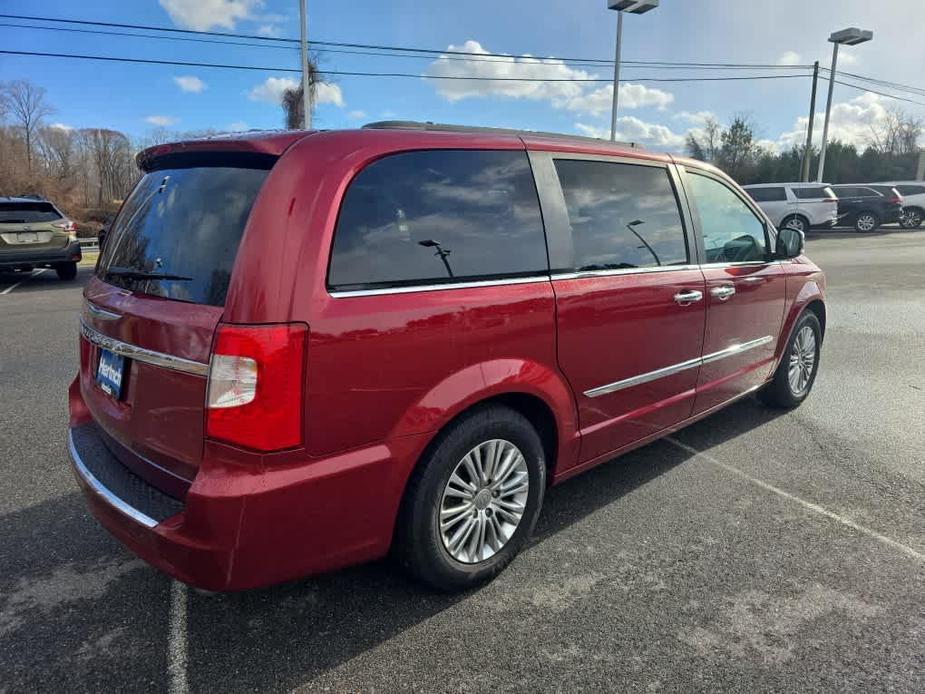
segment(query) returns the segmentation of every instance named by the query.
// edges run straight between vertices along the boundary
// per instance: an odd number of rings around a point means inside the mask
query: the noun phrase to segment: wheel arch
[[[790,218],[797,217],[803,220],[806,228],[808,231],[811,227],[811,223],[809,217],[805,213],[801,212],[787,212],[781,219],[777,226],[779,229],[784,227],[784,223]]]

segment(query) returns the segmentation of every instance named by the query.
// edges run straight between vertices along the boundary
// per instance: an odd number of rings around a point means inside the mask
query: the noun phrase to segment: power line
[[[836,79],[835,83],[840,85],[875,94],[888,98],[906,102],[921,106],[925,106],[925,102],[921,102],[876,90],[866,86],[853,84]]]
[[[284,45],[179,36],[165,36],[110,30],[44,26],[4,22],[0,22],[0,27],[19,28],[70,33],[177,41],[291,51],[299,51],[298,45]],[[774,65],[729,65],[686,63],[631,61],[623,61],[630,65],[643,69],[672,70],[682,69],[689,70],[749,70],[753,69],[770,70],[792,70],[810,66]],[[382,49],[380,51],[327,48],[324,53],[407,59],[434,60],[431,54],[389,53]],[[457,62],[480,62],[510,64],[514,58],[484,57],[480,58],[441,55],[439,59]],[[590,68],[603,66],[595,63],[570,62],[569,65]],[[545,64],[520,62],[516,64]]]
[[[420,48],[411,47],[312,40],[310,45],[344,48],[400,52],[441,56],[464,56],[481,59],[498,58],[508,61],[513,59],[556,60],[573,63],[586,63],[590,65],[613,66],[613,60],[592,58],[579,58],[547,57],[528,55],[511,55],[499,53]],[[94,26],[173,33],[178,34],[202,36],[212,36],[235,39],[242,39],[298,45],[298,40],[280,37],[271,37],[249,34],[193,30],[143,25],[22,15],[0,14],[0,18],[33,21],[65,23],[75,25]],[[723,63],[668,61],[641,61],[623,60],[624,64],[646,65],[670,67],[684,66],[710,68],[750,68],[765,69],[810,68],[810,65],[783,66],[772,64],[748,63]]]
[[[102,61],[128,63],[261,71],[300,73],[302,69],[296,68],[210,63],[191,61],[182,61],[74,54],[28,51],[19,51],[2,49],[0,54]],[[317,74],[331,76],[412,78],[423,79],[482,81],[503,82],[541,82],[610,83],[611,79],[589,78],[537,78],[515,77],[476,77],[449,75],[429,75],[416,73],[319,70]],[[687,82],[765,80],[800,78],[806,78],[808,74],[792,74],[788,75],[766,75],[666,78],[632,78],[636,82]]]

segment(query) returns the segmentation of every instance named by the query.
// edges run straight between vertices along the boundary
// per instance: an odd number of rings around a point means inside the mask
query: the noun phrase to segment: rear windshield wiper
[[[112,276],[123,277],[131,279],[158,280],[192,281],[192,277],[185,276],[169,273],[153,272],[146,271],[139,269],[123,267],[111,267],[106,271],[106,276]]]

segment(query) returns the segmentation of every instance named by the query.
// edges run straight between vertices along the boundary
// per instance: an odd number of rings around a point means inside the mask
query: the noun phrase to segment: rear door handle
[[[685,290],[674,295],[673,300],[681,306],[686,306],[699,301],[703,300],[703,292],[696,290]]]
[[[712,288],[710,292],[712,296],[722,301],[726,301],[736,293],[735,287],[730,285],[725,285]]]

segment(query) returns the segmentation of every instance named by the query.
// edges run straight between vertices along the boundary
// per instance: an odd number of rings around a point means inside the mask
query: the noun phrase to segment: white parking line
[[[742,478],[761,488],[800,505],[806,509],[823,516],[863,534],[908,556],[919,561],[925,561],[925,555],[906,545],[826,509],[814,503],[807,501],[754,477],[731,465],[722,462],[708,454],[697,450],[671,437],[665,437],[667,441],[696,457],[700,457],[718,467]]]
[[[32,274],[7,288],[1,291],[0,290],[0,295],[5,295],[10,293],[16,288],[28,280],[44,272],[44,269],[33,270]]]
[[[189,691],[187,672],[188,649],[187,642],[187,625],[188,591],[186,585],[178,581],[172,581],[170,594],[169,627],[167,649],[168,693],[173,694],[185,694]]]

